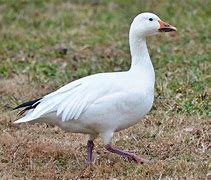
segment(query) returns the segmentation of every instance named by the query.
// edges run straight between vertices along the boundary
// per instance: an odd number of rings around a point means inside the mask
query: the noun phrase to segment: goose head
[[[131,25],[130,32],[131,35],[132,33],[134,37],[134,35],[137,37],[146,37],[151,35],[155,35],[160,33],[163,32],[169,32],[178,30],[173,26],[163,21],[156,15],[152,13],[146,12],[147,13],[142,13],[136,16],[133,21]]]

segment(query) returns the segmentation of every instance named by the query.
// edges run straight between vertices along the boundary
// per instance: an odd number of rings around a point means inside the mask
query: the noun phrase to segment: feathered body
[[[153,103],[154,91],[154,82],[149,79],[151,75],[142,74],[142,71],[136,71],[132,70],[126,72],[97,74],[80,79],[73,82],[44,97],[35,103],[37,106],[33,109],[29,110],[27,114],[16,122],[17,123],[32,121],[37,122],[43,122],[57,125],[67,131],[78,133],[95,134],[103,133],[109,130],[115,132],[126,128],[138,122],[150,109]],[[136,74],[137,78],[131,81],[131,78]]]

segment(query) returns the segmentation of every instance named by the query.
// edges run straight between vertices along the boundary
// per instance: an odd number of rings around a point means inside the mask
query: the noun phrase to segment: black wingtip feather
[[[15,110],[21,108],[27,107],[27,109],[30,108],[31,109],[36,107],[39,103],[35,104],[37,102],[43,98],[41,98],[27,102],[24,103],[17,106],[18,107],[13,108],[13,110]]]

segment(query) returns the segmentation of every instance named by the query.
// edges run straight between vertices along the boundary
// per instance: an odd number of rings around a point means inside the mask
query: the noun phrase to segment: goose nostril
[[[167,24],[164,24],[165,27],[169,27],[171,25]]]

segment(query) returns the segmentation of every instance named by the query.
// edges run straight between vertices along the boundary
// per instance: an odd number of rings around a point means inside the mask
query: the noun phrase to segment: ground
[[[210,129],[209,108],[208,103],[210,91],[208,86],[210,66],[209,61],[210,57],[211,42],[210,32],[211,26],[210,9],[211,1],[207,0],[200,1],[194,0],[179,1],[129,0],[122,1],[118,0],[62,1],[50,0],[28,1],[0,0],[0,7],[0,101],[0,179],[62,179],[197,179],[205,179],[211,167],[209,163],[211,146],[210,145]],[[146,11],[154,12],[164,20],[177,27],[178,33],[170,33],[148,38],[149,52],[156,71],[156,94],[154,106],[149,114],[138,124],[128,129],[115,134],[113,142],[118,147],[132,151],[153,161],[151,164],[140,165],[110,153],[105,150],[100,139],[96,140],[94,153],[95,161],[92,166],[86,166],[86,142],[88,138],[84,135],[67,133],[56,127],[41,124],[13,126],[13,122],[17,119],[17,113],[10,109],[20,103],[40,97],[75,79],[99,72],[128,70],[130,63],[130,57],[128,43],[128,30],[133,17],[137,14]]]

